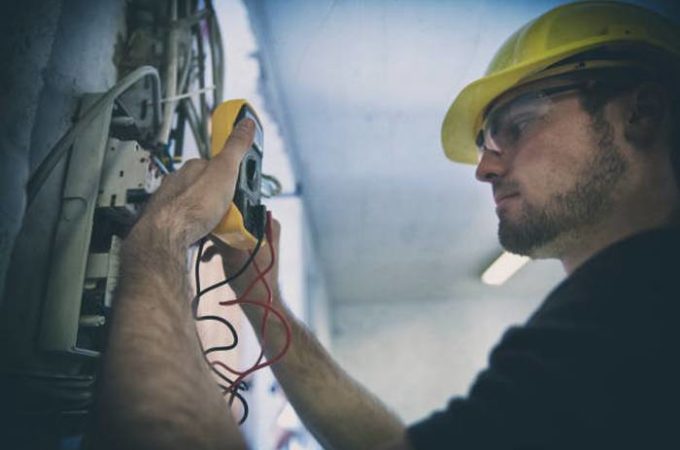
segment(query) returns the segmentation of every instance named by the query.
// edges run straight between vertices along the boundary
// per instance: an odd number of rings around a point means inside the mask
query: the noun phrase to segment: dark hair
[[[603,54],[612,59],[623,59],[639,63],[639,68],[634,67],[613,69],[604,77],[594,77],[594,81],[583,90],[581,96],[581,106],[593,117],[602,119],[603,109],[610,100],[647,82],[659,84],[668,93],[670,121],[671,125],[669,147],[671,162],[673,169],[676,184],[680,189],[680,85],[680,64],[675,58],[671,58],[666,54],[662,55],[658,52],[649,49],[630,48],[623,50],[618,49],[615,53],[600,50],[579,56],[584,59],[592,59],[594,52],[599,59]]]

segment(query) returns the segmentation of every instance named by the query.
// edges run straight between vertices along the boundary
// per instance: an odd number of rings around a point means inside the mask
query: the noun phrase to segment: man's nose
[[[491,150],[485,150],[481,153],[481,157],[476,169],[475,173],[477,180],[484,182],[490,182],[504,175],[507,169],[506,163],[503,159],[503,155],[497,151]]]

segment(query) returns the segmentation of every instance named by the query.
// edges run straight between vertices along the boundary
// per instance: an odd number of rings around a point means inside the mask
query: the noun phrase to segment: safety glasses
[[[587,84],[583,82],[569,84],[535,90],[519,95],[492,107],[486,115],[481,129],[478,133],[476,142],[480,155],[485,151],[489,150],[500,153],[513,150],[519,145],[549,118],[556,101],[555,97],[582,90]]]

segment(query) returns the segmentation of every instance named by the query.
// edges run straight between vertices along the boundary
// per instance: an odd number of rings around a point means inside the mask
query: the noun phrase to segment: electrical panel
[[[106,349],[106,329],[115,300],[121,243],[137,219],[146,200],[159,186],[163,176],[183,161],[183,152],[194,144],[198,154],[209,159],[208,134],[211,109],[221,101],[225,62],[221,36],[212,2],[185,0],[158,1],[134,0],[122,2],[125,20],[109,24],[119,28],[118,40],[98,39],[104,35],[92,26],[70,28],[75,8],[64,8],[64,17],[56,19],[58,37],[45,48],[51,59],[62,57],[74,41],[96,41],[100,45],[115,48],[114,60],[81,62],[71,54],[78,89],[60,91],[51,105],[62,114],[58,119],[44,112],[32,131],[45,140],[34,145],[43,152],[33,162],[25,195],[27,206],[11,260],[11,268],[22,275],[8,280],[2,303],[0,385],[3,408],[15,414],[19,424],[29,424],[37,430],[36,440],[51,426],[56,438],[82,434],[94,396],[94,385],[101,353]],[[40,74],[46,85],[63,74],[50,65]],[[67,120],[70,127],[52,127],[52,122]],[[85,94],[95,85],[102,93]],[[55,444],[36,448],[62,448]],[[39,102],[39,112],[49,108]],[[82,73],[81,69],[93,70],[98,73]],[[116,71],[108,73],[112,61]]]
[[[153,160],[151,152],[143,149],[138,141],[118,139],[110,136],[113,108],[113,104],[104,107],[84,133],[76,138],[71,153],[62,199],[62,208],[56,232],[54,257],[49,278],[44,313],[50,320],[42,320],[39,338],[40,347],[44,350],[70,353],[93,357],[98,355],[104,345],[104,330],[118,274],[118,254],[121,238],[136,218],[140,205],[161,183],[161,170]]]

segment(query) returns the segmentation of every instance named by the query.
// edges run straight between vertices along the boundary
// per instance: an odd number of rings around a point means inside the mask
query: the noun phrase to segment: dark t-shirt
[[[409,427],[408,436],[415,449],[610,449],[631,448],[648,449],[667,448],[680,449],[680,306],[680,232],[676,230],[658,230],[638,235],[607,248],[585,263],[555,289],[524,326],[509,329],[490,355],[488,368],[479,374],[467,397],[452,399],[445,410]]]

